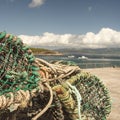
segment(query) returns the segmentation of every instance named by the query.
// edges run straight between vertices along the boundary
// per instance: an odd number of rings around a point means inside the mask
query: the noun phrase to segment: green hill
[[[61,55],[61,53],[56,51],[46,49],[42,48],[29,48],[32,50],[33,54],[38,55]]]

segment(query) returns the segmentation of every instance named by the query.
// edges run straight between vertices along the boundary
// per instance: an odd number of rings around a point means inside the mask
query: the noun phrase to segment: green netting
[[[82,119],[89,120],[106,120],[107,118],[107,117],[111,111],[111,105],[110,100],[109,93],[107,89],[104,85],[100,80],[100,79],[95,76],[90,74],[90,73],[85,72],[81,72],[81,73],[75,76],[71,77],[68,81],[74,85],[76,86],[76,87],[79,91],[82,97],[81,107]]]
[[[24,45],[21,40],[21,39],[15,36],[8,34],[5,33],[7,32],[1,32],[0,35],[0,95],[4,94],[5,93],[11,92],[15,92],[21,89],[24,90],[30,90],[35,88],[38,86],[38,82],[40,79],[39,73],[38,72],[39,68],[37,66],[35,62],[35,58],[32,53],[28,46]]]

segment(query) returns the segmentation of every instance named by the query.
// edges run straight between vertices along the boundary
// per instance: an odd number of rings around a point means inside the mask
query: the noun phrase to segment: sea
[[[80,54],[74,54],[70,55],[68,54],[66,55],[36,55],[37,58],[40,58],[45,60],[49,62],[60,61],[62,61],[68,63],[72,65],[72,64],[74,65],[78,65],[79,67],[84,69],[89,68],[95,68],[110,67],[120,67],[120,57],[113,57],[115,56],[105,57],[100,55],[100,56],[98,55],[97,57],[92,55],[92,56],[87,57]]]

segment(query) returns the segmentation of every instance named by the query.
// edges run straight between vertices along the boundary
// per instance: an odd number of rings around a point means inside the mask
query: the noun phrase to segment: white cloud
[[[31,3],[30,2],[28,6],[31,8],[34,8],[40,6],[44,4],[45,0],[32,0]]]
[[[23,40],[23,42],[31,46],[35,46],[40,47],[44,46],[45,47],[52,47],[50,48],[59,47],[57,48],[69,47],[74,48],[72,47],[79,48],[98,48],[115,47],[120,47],[120,32],[118,32],[109,28],[104,28],[100,30],[97,34],[90,32],[89,32],[84,35],[65,34],[61,35],[59,34],[49,33],[47,32],[40,36],[32,36],[22,35],[18,36]]]
[[[101,29],[99,33],[96,34],[92,33],[87,33],[83,39],[83,43],[84,43],[89,47],[95,48],[94,47],[98,48],[113,47],[120,47],[120,32],[118,32],[109,28],[104,28],[102,29]]]
[[[59,46],[64,45],[64,46],[69,44],[69,41],[72,36],[71,34],[66,34],[62,35],[51,33],[46,32],[41,36],[32,36],[22,35],[18,36],[23,40],[24,43],[29,45],[30,46]]]

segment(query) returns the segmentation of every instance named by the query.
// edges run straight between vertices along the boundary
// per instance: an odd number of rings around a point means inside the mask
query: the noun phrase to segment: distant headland
[[[32,51],[34,55],[63,55],[63,54],[57,51],[45,49],[43,48],[30,48]]]

